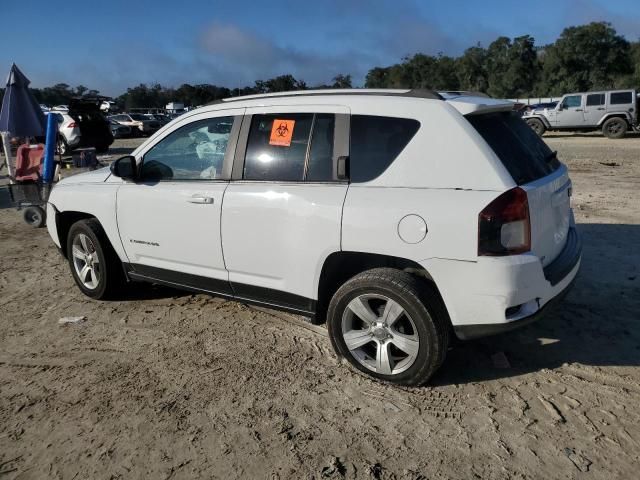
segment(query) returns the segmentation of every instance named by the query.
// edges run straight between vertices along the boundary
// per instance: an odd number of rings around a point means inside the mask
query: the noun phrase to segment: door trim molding
[[[278,290],[239,283],[231,283],[225,280],[216,279],[133,263],[123,263],[125,271],[130,280],[161,284],[167,286],[221,297],[227,299],[276,309],[296,314],[314,318],[316,311],[316,300]]]

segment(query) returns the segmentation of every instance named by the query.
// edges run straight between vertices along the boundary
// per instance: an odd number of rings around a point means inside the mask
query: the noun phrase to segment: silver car
[[[548,130],[578,130],[587,131],[600,130],[609,138],[622,138],[630,130],[640,131],[638,123],[638,94],[636,90],[614,90],[610,91],[598,91],[582,93],[565,94],[554,108],[546,108],[533,110],[526,113],[523,118],[536,133],[542,135]]]

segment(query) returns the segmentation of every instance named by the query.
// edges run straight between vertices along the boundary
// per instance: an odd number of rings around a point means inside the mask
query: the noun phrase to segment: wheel
[[[23,218],[26,223],[31,226],[36,228],[40,228],[45,226],[46,220],[46,213],[44,209],[40,207],[36,206],[32,206],[26,208],[23,213]]]
[[[532,129],[537,135],[542,136],[546,132],[546,128],[543,122],[539,119],[535,118],[530,118],[532,119],[527,119],[526,122]]]
[[[607,137],[611,139],[618,139],[624,137],[627,131],[628,127],[626,120],[618,117],[614,117],[605,121],[602,127],[603,134]]]
[[[112,298],[123,283],[123,273],[120,262],[100,224],[96,219],[79,220],[70,228],[67,240],[67,256],[73,277],[80,290],[86,295],[95,299],[105,299]]]
[[[414,386],[426,383],[444,360],[448,346],[450,330],[446,310],[438,295],[424,280],[403,271],[389,268],[379,268],[366,271],[352,278],[339,288],[331,300],[327,314],[328,330],[333,347],[338,355],[347,359],[356,369],[373,377],[401,385]]]
[[[63,156],[68,154],[70,150],[66,141],[62,135],[58,135],[58,137],[56,143],[56,154]]]

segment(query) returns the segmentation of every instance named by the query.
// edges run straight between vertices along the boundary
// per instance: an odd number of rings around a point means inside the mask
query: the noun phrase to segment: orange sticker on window
[[[295,123],[295,120],[274,119],[271,132],[269,143],[270,145],[279,146],[290,146],[292,139],[293,132]]]

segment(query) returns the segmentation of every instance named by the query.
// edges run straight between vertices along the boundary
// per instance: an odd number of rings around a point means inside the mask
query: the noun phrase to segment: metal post
[[[10,137],[9,132],[1,132],[3,146],[5,157],[4,163],[6,164],[9,176],[9,180],[11,184],[15,183],[14,180],[14,174],[12,161],[11,154],[10,141]]]

